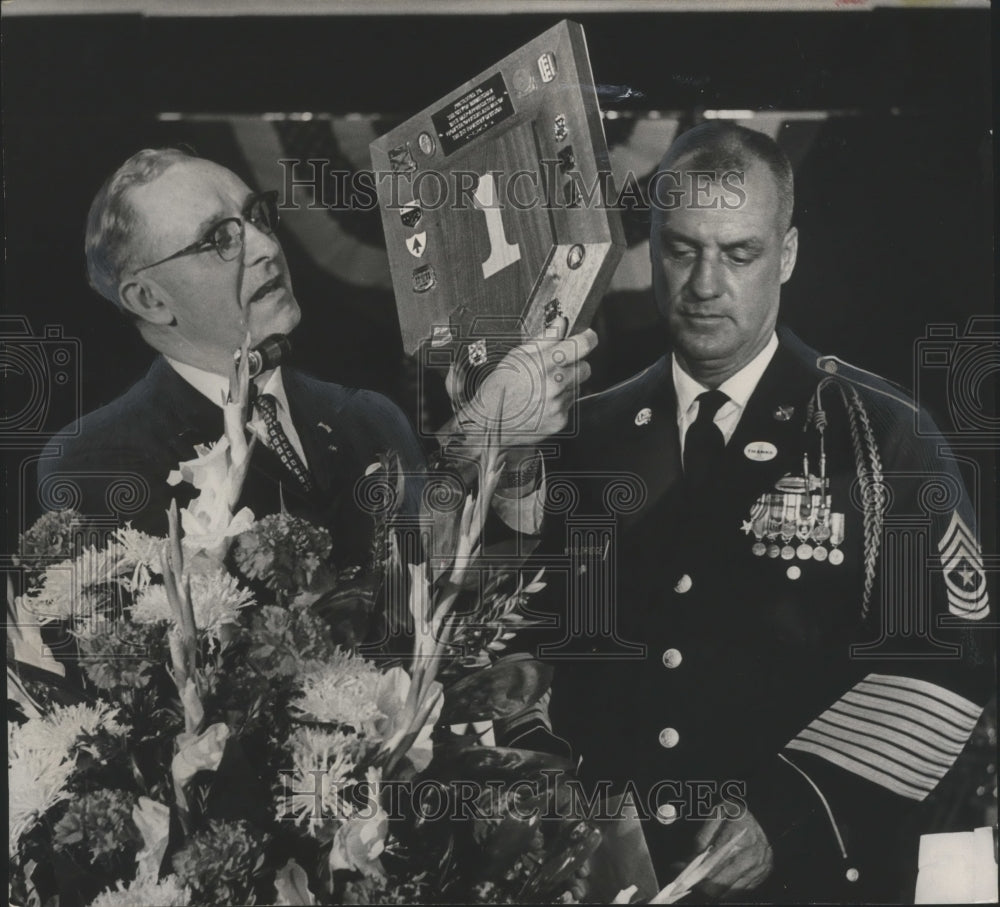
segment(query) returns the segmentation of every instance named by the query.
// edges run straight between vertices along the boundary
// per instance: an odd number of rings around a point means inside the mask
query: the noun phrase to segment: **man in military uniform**
[[[974,514],[958,471],[937,438],[915,436],[915,404],[879,378],[810,349],[778,323],[780,286],[791,277],[797,254],[791,166],[770,138],[735,125],[711,122],[681,135],[661,162],[660,202],[653,205],[650,247],[654,292],[671,340],[669,354],[625,383],[581,402],[581,432],[567,447],[560,471],[576,480],[580,511],[606,509],[609,476],[627,477],[642,493],[603,551],[574,552],[574,575],[589,574],[590,592],[566,597],[579,631],[546,651],[558,664],[552,702],[553,728],[573,745],[587,790],[629,792],[640,813],[661,886],[705,847],[732,845],[696,891],[703,897],[779,901],[891,901],[912,894],[916,847],[906,816],[939,784],[961,752],[992,690],[992,632],[983,626],[989,607]],[[583,598],[601,608],[605,630],[588,635]],[[552,474],[548,493],[555,495],[561,476]]]

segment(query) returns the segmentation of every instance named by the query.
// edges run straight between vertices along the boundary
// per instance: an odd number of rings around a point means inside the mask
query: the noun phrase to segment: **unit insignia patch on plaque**
[[[552,81],[557,76],[557,69],[556,60],[554,54],[550,52],[547,52],[538,57],[538,69],[543,82],[547,83]]]
[[[436,275],[433,267],[428,264],[414,270],[412,274],[412,280],[413,290],[418,293],[425,293],[436,285]]]
[[[419,223],[422,217],[422,209],[418,203],[412,201],[403,204],[400,210],[400,219],[404,226],[412,229]]]
[[[416,164],[409,149],[408,145],[404,144],[394,148],[389,151],[389,159],[393,172],[413,172],[416,168]]]
[[[567,138],[569,133],[566,118],[564,114],[558,114],[554,119],[554,137],[557,142],[562,142]]]
[[[407,248],[412,255],[419,258],[423,256],[426,246],[426,232],[420,232],[410,237],[405,240]]]

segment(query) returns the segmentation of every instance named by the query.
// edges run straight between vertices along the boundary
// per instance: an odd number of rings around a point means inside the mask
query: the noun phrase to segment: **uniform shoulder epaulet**
[[[821,375],[834,376],[901,406],[913,413],[918,411],[917,405],[905,390],[881,376],[848,362],[834,355],[817,355],[815,362],[815,368]]]

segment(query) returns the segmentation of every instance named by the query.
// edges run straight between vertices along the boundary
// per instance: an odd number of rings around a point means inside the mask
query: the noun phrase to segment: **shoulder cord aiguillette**
[[[825,476],[826,461],[824,435],[828,418],[822,407],[821,394],[827,385],[833,384],[839,393],[847,414],[857,477],[860,483],[863,512],[864,540],[864,584],[862,600],[862,620],[868,617],[882,538],[883,515],[886,504],[886,494],[879,451],[866,408],[857,391],[852,385],[830,376],[822,379],[817,386],[814,397],[810,400],[803,429],[807,430],[810,424],[814,425],[820,437],[820,463],[821,475]]]

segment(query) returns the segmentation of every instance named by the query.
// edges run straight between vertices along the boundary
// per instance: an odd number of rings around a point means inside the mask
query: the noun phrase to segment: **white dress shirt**
[[[730,398],[715,414],[713,421],[720,430],[727,445],[733,435],[747,403],[778,348],[777,334],[773,333],[763,349],[744,367],[721,384],[718,389]],[[681,368],[675,355],[672,355],[672,374],[677,397],[677,419],[682,459],[687,430],[696,419],[699,408],[698,396],[709,389],[698,382]]]
[[[307,461],[300,438],[293,424],[279,366],[268,373],[266,372],[254,380],[261,394],[270,394],[275,396],[278,421],[304,465]],[[221,409],[229,389],[229,378],[165,357],[167,361],[181,377]],[[270,447],[267,426],[259,413],[254,409],[247,425],[263,445]]]

